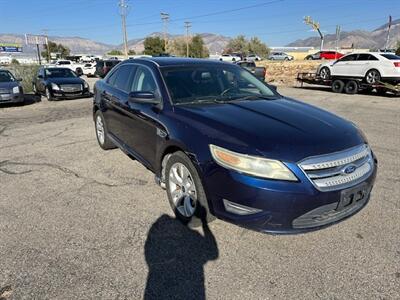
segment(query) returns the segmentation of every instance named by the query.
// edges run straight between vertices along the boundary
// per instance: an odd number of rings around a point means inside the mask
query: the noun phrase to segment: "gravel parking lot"
[[[137,162],[131,160],[119,150],[103,151],[97,145],[91,113],[91,99],[50,102],[43,101],[20,106],[0,106],[0,291],[14,299],[141,299],[145,294],[150,295],[166,282],[165,298],[173,292],[178,299],[235,299],[400,299],[400,98],[365,95],[338,95],[322,89],[281,88],[281,93],[321,107],[338,114],[356,123],[366,133],[379,161],[379,172],[370,203],[364,210],[346,221],[323,230],[302,235],[274,236],[251,231],[217,220],[209,225],[209,230],[185,228],[174,220],[164,191],[155,184],[153,175]]]

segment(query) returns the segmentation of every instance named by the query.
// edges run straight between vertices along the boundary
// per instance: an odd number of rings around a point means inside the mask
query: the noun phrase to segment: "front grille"
[[[9,89],[5,89],[3,88],[1,89],[0,90],[0,94],[10,94],[11,93]]]
[[[62,84],[64,85],[60,85],[60,89],[64,92],[75,92],[82,91],[82,85],[80,84]]]
[[[374,166],[372,156],[370,149],[367,145],[363,145],[351,149],[326,155],[307,158],[299,163],[300,167],[316,188],[321,191],[328,191],[342,189],[354,185],[363,181],[372,173]]]

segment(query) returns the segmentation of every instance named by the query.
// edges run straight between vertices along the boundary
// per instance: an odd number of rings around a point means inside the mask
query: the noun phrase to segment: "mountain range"
[[[340,32],[340,47],[345,48],[349,48],[353,46],[355,48],[376,49],[380,49],[384,48],[386,41],[388,24],[385,24],[372,31],[358,30],[345,32],[347,31]],[[400,19],[392,21],[389,43],[389,48],[395,48],[398,42],[400,42]],[[300,39],[288,44],[287,46],[319,47],[321,42],[320,38],[317,36],[304,39]],[[324,48],[336,48],[336,34],[327,34],[324,38]]]
[[[340,47],[350,47],[372,49],[379,49],[384,47],[386,39],[386,33],[387,23],[372,31],[358,30],[341,32]],[[72,37],[50,36],[49,39],[54,42],[63,44],[69,48],[72,53],[79,54],[87,53],[94,54],[104,54],[113,49],[122,49],[122,45],[112,45],[103,43],[80,37]],[[231,38],[226,36],[210,33],[200,33],[211,54],[217,53],[221,53]],[[24,54],[30,55],[34,55],[36,50],[35,46],[25,45],[25,37],[21,34],[0,34],[0,43],[14,43],[23,44]],[[320,44],[320,38],[317,36],[297,40],[285,46],[305,46],[318,48]],[[396,19],[393,23],[390,36],[389,47],[394,48],[400,40],[400,19]],[[141,38],[128,40],[128,48],[135,50],[138,54],[144,50],[144,44],[145,37]],[[335,48],[336,37],[334,33],[325,35],[324,48]],[[173,39],[183,37],[182,35],[168,35],[168,39]],[[147,36],[162,36],[161,32],[155,32]]]

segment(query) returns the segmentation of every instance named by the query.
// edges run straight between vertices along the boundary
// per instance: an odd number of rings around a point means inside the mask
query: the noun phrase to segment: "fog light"
[[[254,208],[245,206],[240,204],[235,203],[225,199],[223,199],[224,206],[226,210],[226,211],[239,215],[248,215],[257,213],[263,211],[260,209]]]

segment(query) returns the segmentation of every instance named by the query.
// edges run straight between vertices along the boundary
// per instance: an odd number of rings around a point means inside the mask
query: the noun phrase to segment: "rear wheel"
[[[327,80],[330,79],[330,71],[328,67],[325,67],[321,68],[319,75],[323,80]]]
[[[358,83],[356,81],[352,80],[351,80],[347,82],[344,89],[346,94],[356,94],[358,91]]]
[[[381,75],[378,70],[372,69],[367,72],[365,76],[365,82],[370,84],[374,84],[379,82],[381,79]]]
[[[189,158],[185,153],[180,151],[173,153],[166,163],[166,189],[170,205],[178,219],[185,224],[200,225],[201,222],[208,222],[214,219],[209,211],[206,195],[197,170]]]
[[[107,127],[102,114],[100,110],[98,110],[95,114],[95,128],[97,140],[100,147],[104,150],[112,149],[116,147],[109,138],[108,135]]]
[[[332,82],[332,91],[336,93],[342,93],[343,89],[345,85],[343,81],[337,79]]]

